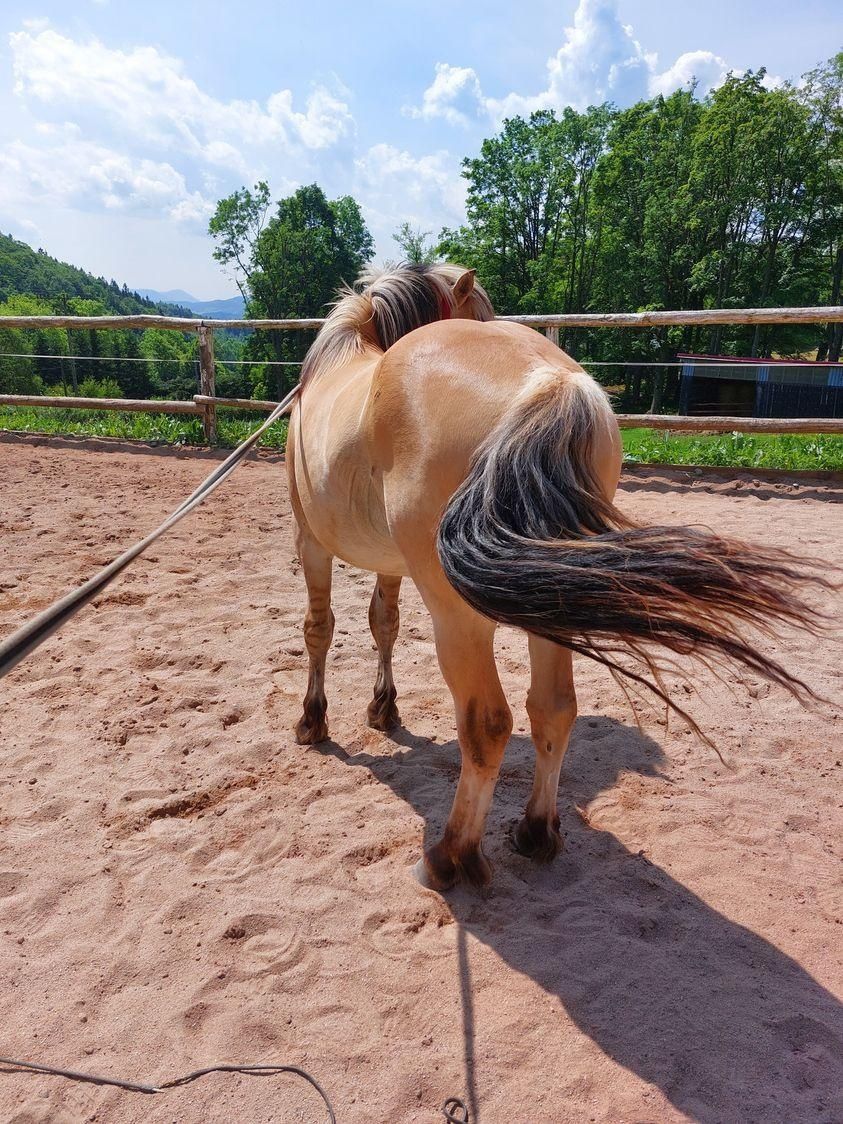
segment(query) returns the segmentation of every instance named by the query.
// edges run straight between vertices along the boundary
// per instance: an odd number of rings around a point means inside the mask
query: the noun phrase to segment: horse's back
[[[412,534],[433,537],[443,508],[464,479],[475,451],[501,421],[515,398],[527,388],[536,371],[554,368],[563,380],[567,371],[582,371],[578,365],[540,334],[517,323],[454,320],[438,322],[408,334],[386,352],[373,374],[368,418],[373,464],[383,477],[386,511],[393,531],[407,524]]]
[[[289,470],[292,500],[299,524],[305,524],[326,550],[357,566],[391,575],[412,573],[414,560],[425,559],[436,568],[435,535],[444,508],[465,478],[474,454],[520,396],[551,377],[563,382],[582,368],[541,334],[518,324],[455,319],[429,324],[402,337],[380,357],[372,354],[318,376],[306,392],[290,423]]]

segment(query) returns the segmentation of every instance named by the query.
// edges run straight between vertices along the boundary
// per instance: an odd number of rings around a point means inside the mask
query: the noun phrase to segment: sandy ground
[[[363,719],[376,668],[366,613],[372,578],[341,565],[335,574],[336,641],[329,660],[330,744],[299,749],[290,737],[305,681],[302,578],[293,559],[283,465],[264,459],[245,465],[221,492],[0,685],[0,1054],[141,1080],[157,1081],[215,1061],[277,1061],[303,1065],[325,1085],[341,1122],[436,1122],[449,1094],[473,1105],[472,1122],[829,1122],[843,1120],[843,1023],[840,1002],[843,721],[802,711],[786,694],[749,680],[749,694],[705,681],[691,707],[734,767],[729,772],[677,722],[650,715],[642,733],[613,681],[583,660],[578,663],[579,713],[559,798],[567,851],[552,867],[537,867],[512,852],[506,839],[529,794],[533,750],[525,731],[526,643],[515,632],[499,634],[500,665],[517,720],[486,836],[496,880],[486,896],[458,890],[444,899],[421,888],[408,874],[424,839],[438,836],[459,771],[451,705],[436,665],[429,621],[413,588],[404,590],[396,673],[403,724],[391,737],[366,729]],[[0,634],[4,634],[151,528],[211,467],[200,457],[93,451],[80,444],[0,441]],[[323,1122],[316,1094],[297,1079],[215,1076],[158,1098],[7,1071],[0,1073],[0,1120],[19,1122]],[[831,558],[839,551],[842,521],[833,486],[639,474],[621,490],[620,506],[650,521],[696,522]],[[839,648],[798,636],[779,645],[779,654],[822,692],[839,697]]]

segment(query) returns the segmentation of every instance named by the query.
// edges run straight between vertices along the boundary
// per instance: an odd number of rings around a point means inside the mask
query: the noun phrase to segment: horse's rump
[[[656,646],[712,664],[733,660],[804,698],[813,696],[810,686],[759,650],[746,634],[747,626],[770,634],[778,623],[817,628],[822,620],[798,592],[808,582],[829,586],[812,561],[784,551],[747,544],[692,527],[643,527],[623,515],[607,497],[594,470],[594,439],[614,421],[606,396],[588,375],[567,372],[564,379],[547,377],[513,406],[478,451],[468,476],[448,504],[438,528],[437,549],[446,577],[463,598],[487,617],[553,641],[606,665],[612,672],[646,685],[697,729],[695,722],[666,694],[652,650]],[[636,657],[650,677],[632,667],[624,655]]]

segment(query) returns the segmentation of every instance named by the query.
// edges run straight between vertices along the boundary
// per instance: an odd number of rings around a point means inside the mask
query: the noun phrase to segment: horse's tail
[[[783,622],[816,629],[824,619],[802,599],[800,589],[807,581],[830,587],[815,563],[779,549],[750,545],[692,527],[640,526],[621,513],[603,494],[594,468],[595,444],[616,426],[605,394],[588,375],[548,369],[538,375],[478,450],[468,475],[445,509],[438,531],[437,550],[447,578],[464,599],[485,616],[558,643],[650,688],[690,722],[688,715],[668,699],[652,651],[655,646],[702,658],[710,666],[731,658],[803,699],[816,697],[810,686],[758,649],[747,635],[747,626],[774,636],[773,627]],[[644,669],[633,670],[624,654],[643,660]]]

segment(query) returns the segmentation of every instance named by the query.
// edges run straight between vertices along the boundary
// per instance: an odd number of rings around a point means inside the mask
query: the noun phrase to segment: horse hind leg
[[[461,771],[452,809],[441,840],[427,851],[415,871],[421,882],[433,889],[446,890],[462,879],[481,887],[491,879],[491,867],[482,850],[482,839],[502,760],[512,728],[512,716],[500,683],[494,657],[494,624],[475,612],[450,587],[435,597],[416,580],[433,617],[437,652],[441,670],[454,699],[461,758]]]
[[[533,788],[524,816],[515,829],[513,842],[520,852],[538,861],[551,861],[562,848],[557,805],[557,796],[560,771],[577,712],[571,652],[545,639],[529,636],[531,683],[526,703],[536,754],[536,766]]]
[[[315,744],[329,737],[326,717],[327,701],[324,689],[326,659],[333,635],[334,615],[331,608],[332,556],[306,531],[300,530],[298,537],[298,549],[307,588],[308,604],[304,625],[304,636],[309,658],[309,671],[307,691],[303,703],[303,714],[294,730],[298,744]]]
[[[399,716],[395,701],[397,693],[394,683],[392,665],[392,654],[399,627],[399,611],[398,602],[401,583],[401,577],[392,577],[378,574],[369,609],[369,623],[378,651],[378,669],[373,698],[368,707],[367,716],[369,726],[381,730],[386,730],[399,723]]]

